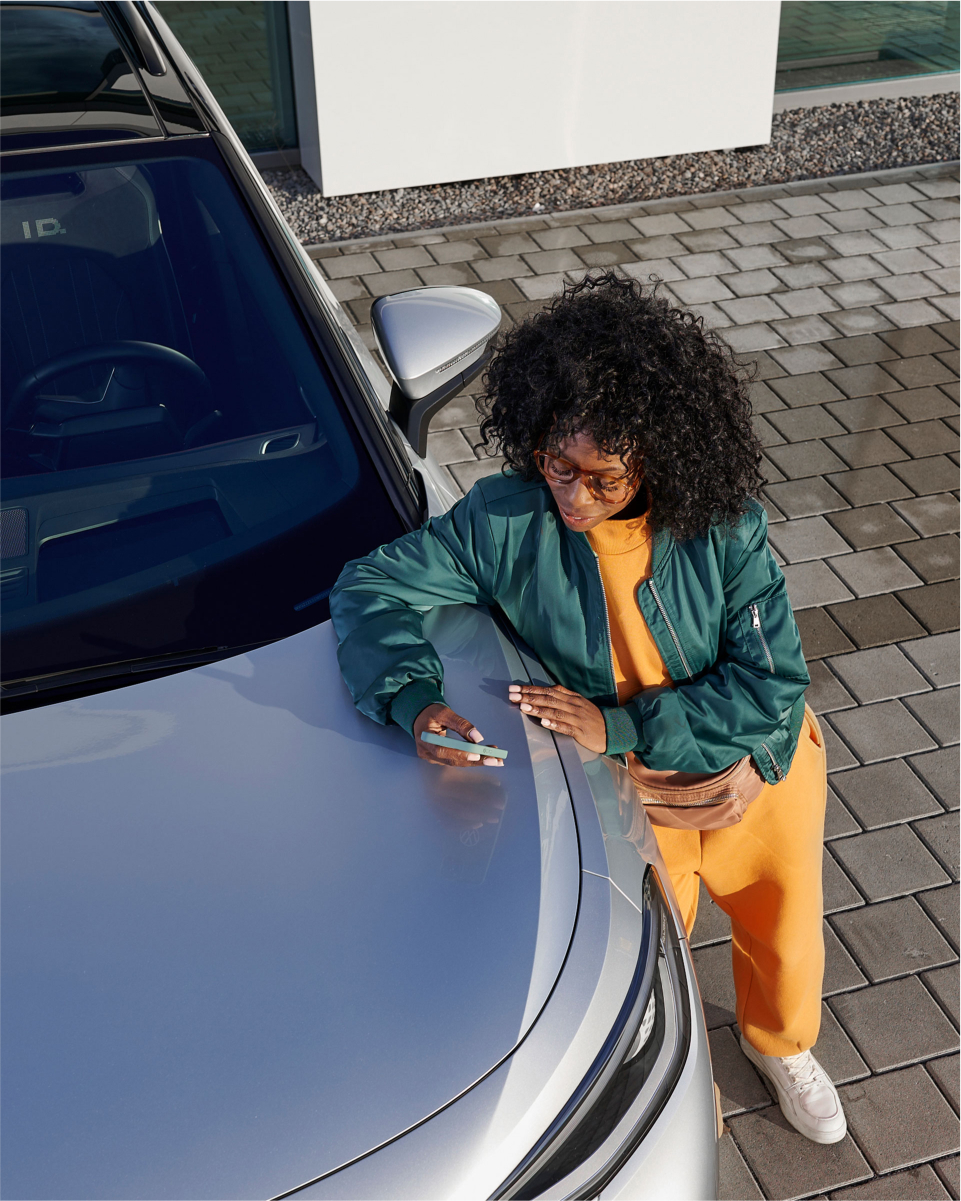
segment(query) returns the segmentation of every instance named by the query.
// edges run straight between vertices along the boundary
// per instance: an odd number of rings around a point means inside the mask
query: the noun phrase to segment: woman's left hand
[[[542,725],[554,731],[571,736],[586,749],[600,753],[605,752],[607,744],[607,732],[603,714],[600,708],[579,694],[560,686],[545,687],[513,684],[509,686],[509,700],[518,705],[523,712],[540,719]]]

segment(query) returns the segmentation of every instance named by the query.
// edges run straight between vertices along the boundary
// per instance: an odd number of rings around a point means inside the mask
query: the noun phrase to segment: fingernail
[[[509,691],[521,692],[521,686],[516,684],[509,685]]]
[[[546,719],[542,719],[542,726],[549,727],[551,725],[550,721],[545,718]]]
[[[481,733],[475,728],[470,731],[468,736],[473,742],[478,743],[483,742],[483,737]]]
[[[481,756],[477,754],[471,753],[467,755],[468,762],[476,762],[480,760]]]
[[[531,711],[532,707],[529,703],[523,702],[520,706],[523,711]]]

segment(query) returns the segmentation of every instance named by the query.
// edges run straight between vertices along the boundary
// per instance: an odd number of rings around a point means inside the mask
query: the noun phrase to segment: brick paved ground
[[[957,169],[940,167],[837,179],[311,248],[369,344],[372,297],[424,284],[462,283],[488,291],[516,321],[588,267],[617,265],[636,277],[661,276],[678,303],[702,313],[740,355],[760,365],[753,393],[759,431],[766,448],[771,545],[782,562],[811,668],[810,698],[827,734],[831,780],[824,858],[826,969],[822,1032],[815,1052],[841,1088],[851,1133],[840,1145],[818,1148],[787,1128],[765,1085],[737,1047],[727,919],[704,897],[692,941],[729,1131],[722,1143],[722,1198],[958,1198],[958,596]],[[451,402],[432,423],[431,448],[463,490],[500,465],[477,454],[477,419],[469,396]]]

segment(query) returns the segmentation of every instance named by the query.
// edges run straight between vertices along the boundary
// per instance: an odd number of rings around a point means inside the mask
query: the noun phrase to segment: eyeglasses
[[[578,479],[582,481],[593,498],[607,504],[617,504],[630,499],[637,490],[639,479],[637,471],[626,475],[618,476],[602,472],[585,472],[568,460],[538,450],[534,455],[536,465],[548,482],[566,485]]]

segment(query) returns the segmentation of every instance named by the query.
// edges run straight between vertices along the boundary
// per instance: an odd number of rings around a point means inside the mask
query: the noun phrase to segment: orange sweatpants
[[[819,1029],[824,961],[822,883],[822,851],[826,788],[826,761],[820,730],[812,710],[807,709],[796,755],[785,781],[765,787],[737,825],[711,832],[653,827],[689,934],[696,918],[699,877],[713,900],[731,918],[733,972],[736,991],[738,1025],[752,1046],[763,1055],[789,1056],[808,1049],[815,1044]]]

